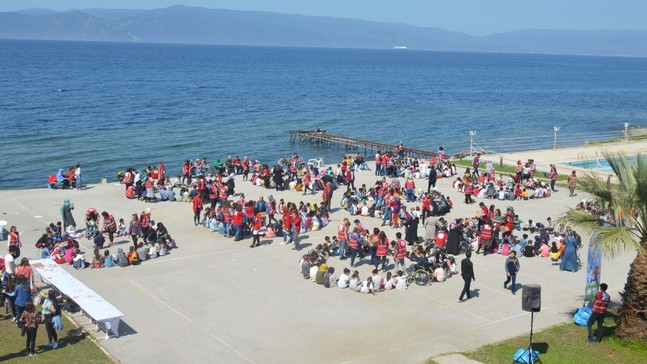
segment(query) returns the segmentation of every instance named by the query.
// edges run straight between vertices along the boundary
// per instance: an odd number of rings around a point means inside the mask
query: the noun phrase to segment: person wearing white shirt
[[[376,269],[375,268],[372,272],[373,275],[372,280],[373,286],[376,291],[379,290],[380,290],[382,284],[383,278],[383,277],[378,274],[378,270]]]
[[[350,270],[347,268],[345,268],[343,272],[340,276],[337,282],[338,287],[343,289],[344,288],[348,288],[349,286],[349,282],[350,278],[348,274],[350,273]]]
[[[371,276],[370,278],[369,276],[366,281],[363,282],[361,287],[360,292],[364,294],[371,294],[375,295],[375,291]]]
[[[14,254],[16,254],[15,247],[13,247],[13,246],[9,248],[9,253],[4,257],[5,271],[7,275],[14,274],[15,272],[15,259]]]

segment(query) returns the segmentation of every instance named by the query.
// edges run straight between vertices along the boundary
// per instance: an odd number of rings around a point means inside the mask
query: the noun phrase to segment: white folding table
[[[111,331],[117,338],[119,335],[119,326],[121,318],[123,314],[111,304],[91,289],[70,274],[51,259],[32,260],[30,264],[35,271],[39,274],[43,282],[55,288],[77,304],[85,314],[91,318],[97,326],[97,329],[101,328],[105,329],[106,335],[105,339],[109,338]]]

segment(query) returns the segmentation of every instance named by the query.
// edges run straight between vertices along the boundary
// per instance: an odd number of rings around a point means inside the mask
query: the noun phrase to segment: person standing
[[[76,224],[71,211],[72,210],[74,209],[74,204],[72,204],[68,198],[65,198],[63,203],[60,208],[60,212],[62,216],[63,224],[63,229],[66,230],[68,226],[76,226]]]
[[[302,224],[302,219],[300,214],[297,210],[293,210],[292,213],[291,219],[292,229],[292,239],[294,243],[294,245],[293,249],[298,251],[301,247],[298,238],[299,240],[299,234],[301,230]]]
[[[470,291],[470,287],[471,281],[475,281],[475,277],[473,269],[473,264],[471,261],[471,251],[466,251],[466,256],[461,262],[461,275],[464,281],[464,286],[459,298],[459,303],[464,301],[463,297],[466,296],[467,300],[468,299],[472,298]]]
[[[30,357],[35,355],[35,344],[37,333],[38,324],[42,319],[41,315],[35,311],[34,303],[30,302],[27,302],[23,312],[18,321],[23,323],[26,336],[26,351]]]
[[[44,345],[54,349],[58,348],[58,338],[54,323],[56,315],[57,317],[58,315],[60,320],[60,305],[58,304],[54,290],[50,290],[47,296],[42,305],[42,313],[44,318],[44,322],[48,338],[48,342]]]
[[[396,243],[395,258],[394,256],[396,269],[400,270],[405,271],[405,259],[407,255],[407,241],[402,238],[401,232],[396,232],[396,239],[397,239]]]
[[[428,194],[431,190],[431,189],[436,187],[437,178],[437,174],[435,166],[432,165],[429,172],[428,181],[428,188],[427,192]]]
[[[12,247],[14,247],[15,251],[14,258],[16,258],[20,257],[20,249],[22,246],[20,239],[20,234],[15,226],[11,226],[10,229],[9,233],[8,246],[10,252]]]
[[[102,212],[103,222],[103,231],[108,233],[109,239],[109,246],[112,246],[114,242],[114,234],[117,230],[117,225],[113,215],[109,214],[105,211]]]
[[[516,292],[516,276],[520,268],[519,260],[516,256],[516,253],[513,249],[506,260],[505,265],[505,269],[507,277],[504,283],[504,289],[507,289],[507,285],[511,282],[511,290],[514,295]]]
[[[569,193],[570,191],[569,197],[573,197],[576,186],[577,180],[576,172],[574,169],[570,175],[569,175],[568,179],[568,183]]]
[[[81,166],[78,162],[75,168],[76,187],[77,190],[81,190],[82,189],[82,185]]]
[[[480,162],[480,153],[478,153],[475,158],[474,158],[472,163],[473,171],[473,175],[478,178],[480,176],[478,168],[479,168]]]
[[[129,235],[130,235],[133,242],[133,246],[136,247],[138,246],[137,241],[139,236],[142,235],[142,231],[140,222],[138,217],[137,214],[132,214],[132,217],[130,222],[129,223]]]
[[[376,254],[375,269],[377,269],[380,262],[382,263],[382,271],[385,271],[386,269],[388,250],[388,239],[384,231],[381,231],[378,239],[377,248]]]
[[[203,208],[203,201],[200,193],[197,193],[194,197],[192,202],[193,206],[194,218],[194,225],[197,226],[200,224],[200,215]]]
[[[592,312],[587,324],[588,332],[588,342],[593,343],[600,342],[602,338],[602,334],[603,322],[607,312],[607,308],[610,301],[610,296],[606,292],[608,285],[605,283],[601,283],[600,288],[596,296],[593,307]],[[593,334],[593,324],[597,321],[597,328],[595,337]]]
[[[339,256],[341,260],[346,259],[346,254],[347,244],[349,240],[349,236],[348,229],[350,225],[349,219],[345,218],[342,223],[338,227],[337,237],[340,243],[339,252]]]
[[[550,174],[550,187],[552,192],[557,192],[557,190],[555,188],[555,184],[558,179],[558,175],[555,167],[551,167]]]

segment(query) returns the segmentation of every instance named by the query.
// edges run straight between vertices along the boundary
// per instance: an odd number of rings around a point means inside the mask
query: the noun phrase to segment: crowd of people
[[[47,187],[50,189],[54,189],[58,186],[63,189],[71,189],[69,188],[80,190],[83,188],[83,180],[81,172],[81,166],[78,162],[75,167],[70,167],[66,173],[61,167],[56,174],[50,175],[47,180]]]
[[[577,250],[581,243],[579,236],[568,228],[555,226],[550,217],[544,222],[522,221],[512,208],[501,210],[492,203],[479,202],[479,212],[473,216],[445,220],[444,216],[452,210],[453,202],[436,188],[438,178],[449,178],[457,174],[456,166],[443,159],[444,150],[439,149],[439,157],[427,161],[404,157],[401,145],[393,152],[377,152],[375,174],[378,178],[372,186],[355,185],[355,172],[370,169],[361,156],[345,156],[335,169],[303,164],[297,155],[279,161],[271,167],[248,158],[230,157],[209,167],[206,158],[184,161],[181,174],[174,179],[168,178],[163,161],[157,167],[138,170],[130,168],[118,175],[126,190],[126,196],[149,202],[164,201],[183,201],[191,203],[194,225],[200,225],[235,241],[251,238],[250,249],[260,246],[263,238],[281,237],[282,243],[300,251],[304,245],[300,236],[307,231],[319,230],[329,224],[334,191],[341,190],[340,207],[352,216],[373,217],[381,220],[381,226],[370,229],[357,219],[345,218],[337,227],[337,235],[329,237],[301,257],[299,266],[302,276],[326,287],[338,287],[369,294],[387,290],[407,288],[407,277],[416,269],[427,269],[435,282],[442,282],[459,273],[466,281],[474,280],[474,272],[460,272],[457,263],[458,254],[500,254],[506,256],[504,286],[516,290],[516,275],[520,268],[520,258],[540,257],[549,258],[563,270],[574,271],[580,268]],[[150,208],[132,216],[129,221],[92,208],[85,212],[85,237],[94,241],[92,261],[87,262],[78,242],[84,234],[78,231],[73,215],[74,205],[66,198],[60,208],[61,221],[50,224],[36,244],[43,257],[49,257],[60,264],[70,264],[77,269],[135,265],[162,256],[177,247],[163,223],[151,221]],[[478,155],[472,167],[452,183],[452,187],[464,193],[466,203],[472,203],[472,196],[489,201],[521,200],[549,197],[555,189],[556,171],[551,169],[551,186],[536,181],[533,160],[517,164],[516,173],[504,180],[488,160],[482,174]],[[35,320],[29,316],[35,311],[29,304],[33,287],[33,272],[26,257],[16,266],[22,244],[17,229],[14,225],[9,231],[9,252],[3,262],[3,298],[11,302],[13,320],[24,324],[28,334],[40,321],[53,326],[52,317],[60,313],[60,308],[49,304]],[[321,193],[321,203],[277,201],[271,194],[250,201],[235,192],[237,177],[265,189],[292,190],[307,194]],[[53,183],[68,187],[82,188],[80,165],[66,174],[61,170]],[[579,206],[613,225],[613,212],[599,210],[583,201]],[[121,248],[113,255],[108,248],[113,246],[115,236],[131,237],[132,245],[126,250]],[[331,259],[350,260],[337,277]],[[362,265],[372,265],[372,274],[361,280],[359,270],[350,270]],[[56,331],[48,329],[49,345],[56,348]],[[418,233],[419,225],[424,225],[423,240]],[[568,185],[574,188],[575,178],[573,172]],[[29,338],[27,345],[28,354],[34,351]],[[468,283],[462,295],[470,298]]]

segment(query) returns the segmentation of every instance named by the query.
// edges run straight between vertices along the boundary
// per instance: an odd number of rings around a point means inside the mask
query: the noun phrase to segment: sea
[[[558,147],[579,145],[590,141],[622,137],[625,123],[632,127],[647,125],[647,58],[383,50],[296,48],[159,44],[0,40],[0,189],[45,188],[47,176],[80,163],[86,183],[98,183],[100,179],[116,180],[117,172],[129,167],[142,168],[164,161],[170,175],[180,174],[182,160],[206,157],[209,163],[231,156],[244,156],[269,164],[296,153],[306,159],[323,157],[325,163],[336,163],[347,150],[290,142],[289,130],[325,129],[328,133],[414,147],[435,152],[442,145],[448,155],[470,149],[470,131],[474,131],[474,147],[494,152],[552,148],[555,127],[559,127],[557,138]]]

